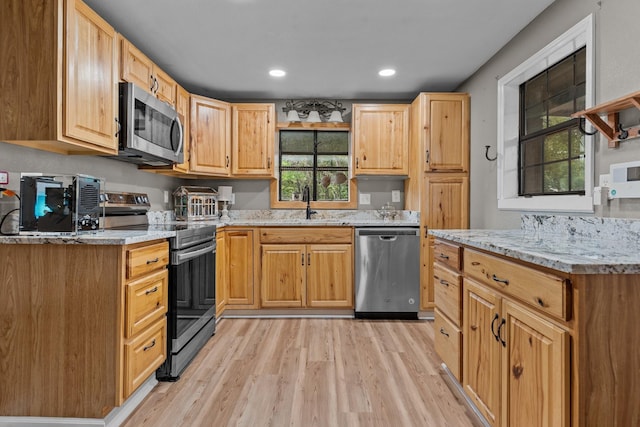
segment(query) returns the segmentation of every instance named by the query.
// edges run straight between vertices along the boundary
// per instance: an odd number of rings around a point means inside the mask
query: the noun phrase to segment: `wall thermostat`
[[[634,162],[629,162],[614,164],[610,165],[610,178],[609,198],[640,198],[640,161],[632,161]]]

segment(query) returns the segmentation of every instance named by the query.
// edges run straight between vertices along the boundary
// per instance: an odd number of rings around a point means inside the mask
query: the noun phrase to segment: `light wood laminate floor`
[[[207,344],[177,382],[159,384],[125,423],[125,427],[200,426],[289,426],[300,427],[323,426],[378,426],[382,427],[409,426],[477,426],[443,380],[433,342],[433,323],[425,321],[381,321],[312,318],[308,319],[223,319],[217,326],[216,334]]]

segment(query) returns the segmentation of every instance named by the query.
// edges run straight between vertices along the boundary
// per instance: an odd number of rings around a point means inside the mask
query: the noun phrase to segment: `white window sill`
[[[569,212],[573,212],[590,213],[594,212],[593,204],[593,200],[591,196],[568,195],[563,196],[559,195],[557,196],[546,196],[524,197],[504,198],[498,200],[498,208],[505,210],[532,211]]]

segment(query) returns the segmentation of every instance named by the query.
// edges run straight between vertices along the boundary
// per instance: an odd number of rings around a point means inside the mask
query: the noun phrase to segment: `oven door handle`
[[[198,257],[204,254],[211,252],[215,252],[216,247],[216,243],[215,241],[210,244],[204,247],[191,251],[187,251],[174,253],[174,257],[172,260],[172,264],[177,265]]]

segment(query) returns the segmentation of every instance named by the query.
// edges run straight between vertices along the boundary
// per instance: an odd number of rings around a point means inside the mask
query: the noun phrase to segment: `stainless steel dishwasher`
[[[417,318],[419,307],[420,279],[420,245],[419,228],[397,227],[385,227],[381,228],[356,228],[355,264],[355,291],[356,295],[355,310],[355,318]]]

